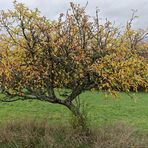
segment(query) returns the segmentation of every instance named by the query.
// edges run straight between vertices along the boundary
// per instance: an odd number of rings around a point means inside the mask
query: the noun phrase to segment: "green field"
[[[80,94],[80,99],[87,104],[86,109],[87,107],[88,116],[91,126],[100,126],[105,124],[109,124],[115,122],[125,122],[130,125],[132,125],[142,131],[148,131],[148,93],[137,93],[134,95],[134,99],[130,98],[127,94],[121,92],[118,98],[112,98],[111,96],[105,97],[104,93],[90,92],[86,92],[81,95]],[[69,119],[70,112],[64,107],[63,106],[50,104],[46,102],[36,101],[17,101],[19,102],[7,103],[0,103],[0,124],[16,120],[31,119],[41,120],[42,119],[48,120],[50,124],[67,124]]]

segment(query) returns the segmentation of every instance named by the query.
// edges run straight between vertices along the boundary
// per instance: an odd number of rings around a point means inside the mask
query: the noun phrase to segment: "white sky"
[[[88,5],[86,10],[88,13],[88,14],[92,16],[95,15],[95,9],[97,6],[100,10],[101,14],[101,18],[105,19],[106,18],[107,18],[112,21],[114,21],[119,25],[124,25],[126,22],[130,17],[132,13],[131,9],[136,9],[139,11],[135,14],[140,17],[134,22],[134,27],[139,28],[144,28],[144,29],[148,27],[148,0],[17,0],[18,2],[22,2],[26,4],[29,8],[35,8],[37,7],[42,13],[44,15],[52,20],[52,19],[56,19],[60,13],[65,12],[69,7],[69,2],[73,2],[81,4],[83,7],[88,1]],[[9,9],[13,7],[12,0],[0,0],[0,10],[7,9]]]

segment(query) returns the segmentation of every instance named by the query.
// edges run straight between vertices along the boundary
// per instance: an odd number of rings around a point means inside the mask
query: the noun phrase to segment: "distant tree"
[[[31,10],[29,9],[21,3],[14,2],[14,10],[1,11],[0,16],[0,24],[1,28],[0,41],[0,55],[1,59],[0,64],[0,87],[2,91],[7,97],[0,101],[11,102],[21,100],[35,99],[51,103],[60,104],[65,106],[72,111],[75,116],[80,116],[80,109],[75,105],[74,100],[84,91],[93,89],[106,91],[113,94],[117,91],[122,91],[129,92],[130,90],[137,91],[140,86],[146,91],[148,88],[148,64],[144,58],[138,52],[143,50],[142,40],[147,36],[147,32],[143,30],[134,30],[130,27],[135,16],[133,15],[131,19],[122,31],[108,20],[104,23],[101,22],[99,18],[99,11],[96,9],[96,15],[93,19],[85,13],[85,7],[81,7],[76,4],[70,3],[71,9],[65,14],[60,14],[59,20],[51,21],[40,15],[39,9]],[[64,97],[58,97],[55,92],[60,88],[65,92]]]

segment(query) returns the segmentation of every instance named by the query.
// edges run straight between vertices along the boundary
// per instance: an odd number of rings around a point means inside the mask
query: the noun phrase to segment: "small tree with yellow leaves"
[[[14,10],[1,11],[0,16],[0,24],[1,28],[0,41],[0,87],[2,91],[7,97],[1,101],[10,102],[21,100],[35,99],[51,103],[64,105],[66,107],[71,110],[74,115],[81,117],[80,109],[75,105],[74,100],[84,91],[93,89],[106,91],[112,93],[116,91],[122,91],[129,92],[130,90],[137,91],[141,87],[146,91],[148,87],[148,64],[145,59],[139,53],[144,49],[143,39],[147,36],[147,32],[143,30],[132,30],[131,25],[134,15],[133,15],[131,20],[126,24],[124,31],[115,26],[107,19],[105,23],[101,23],[99,17],[99,11],[96,9],[96,14],[93,19],[85,13],[85,7],[81,7],[76,4],[70,3],[71,9],[65,14],[61,14],[58,20],[52,21],[41,15],[38,9],[30,10],[21,3],[14,2]],[[56,95],[55,91],[60,88],[65,91],[64,99]]]

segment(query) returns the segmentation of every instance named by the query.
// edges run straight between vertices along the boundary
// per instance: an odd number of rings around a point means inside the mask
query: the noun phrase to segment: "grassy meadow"
[[[112,96],[107,96],[103,93],[97,92],[89,92],[89,91],[84,93],[79,96],[80,100],[84,103],[81,104],[84,104],[84,108],[87,112],[89,121],[91,126],[94,127],[99,127],[103,125],[109,124],[116,122],[124,122],[128,125],[131,125],[137,128],[141,131],[148,132],[148,93],[132,93],[130,94],[134,97],[132,98],[128,95],[124,93],[120,93],[118,97],[116,98],[110,97]],[[69,120],[70,120],[69,116],[70,114],[69,110],[62,106],[39,101],[17,101],[19,102],[7,103],[0,103],[0,124],[4,124],[7,122],[17,121],[29,119],[42,120],[47,120],[50,124],[59,125],[63,124],[64,125],[68,124]],[[1,94],[0,98],[3,95]]]

